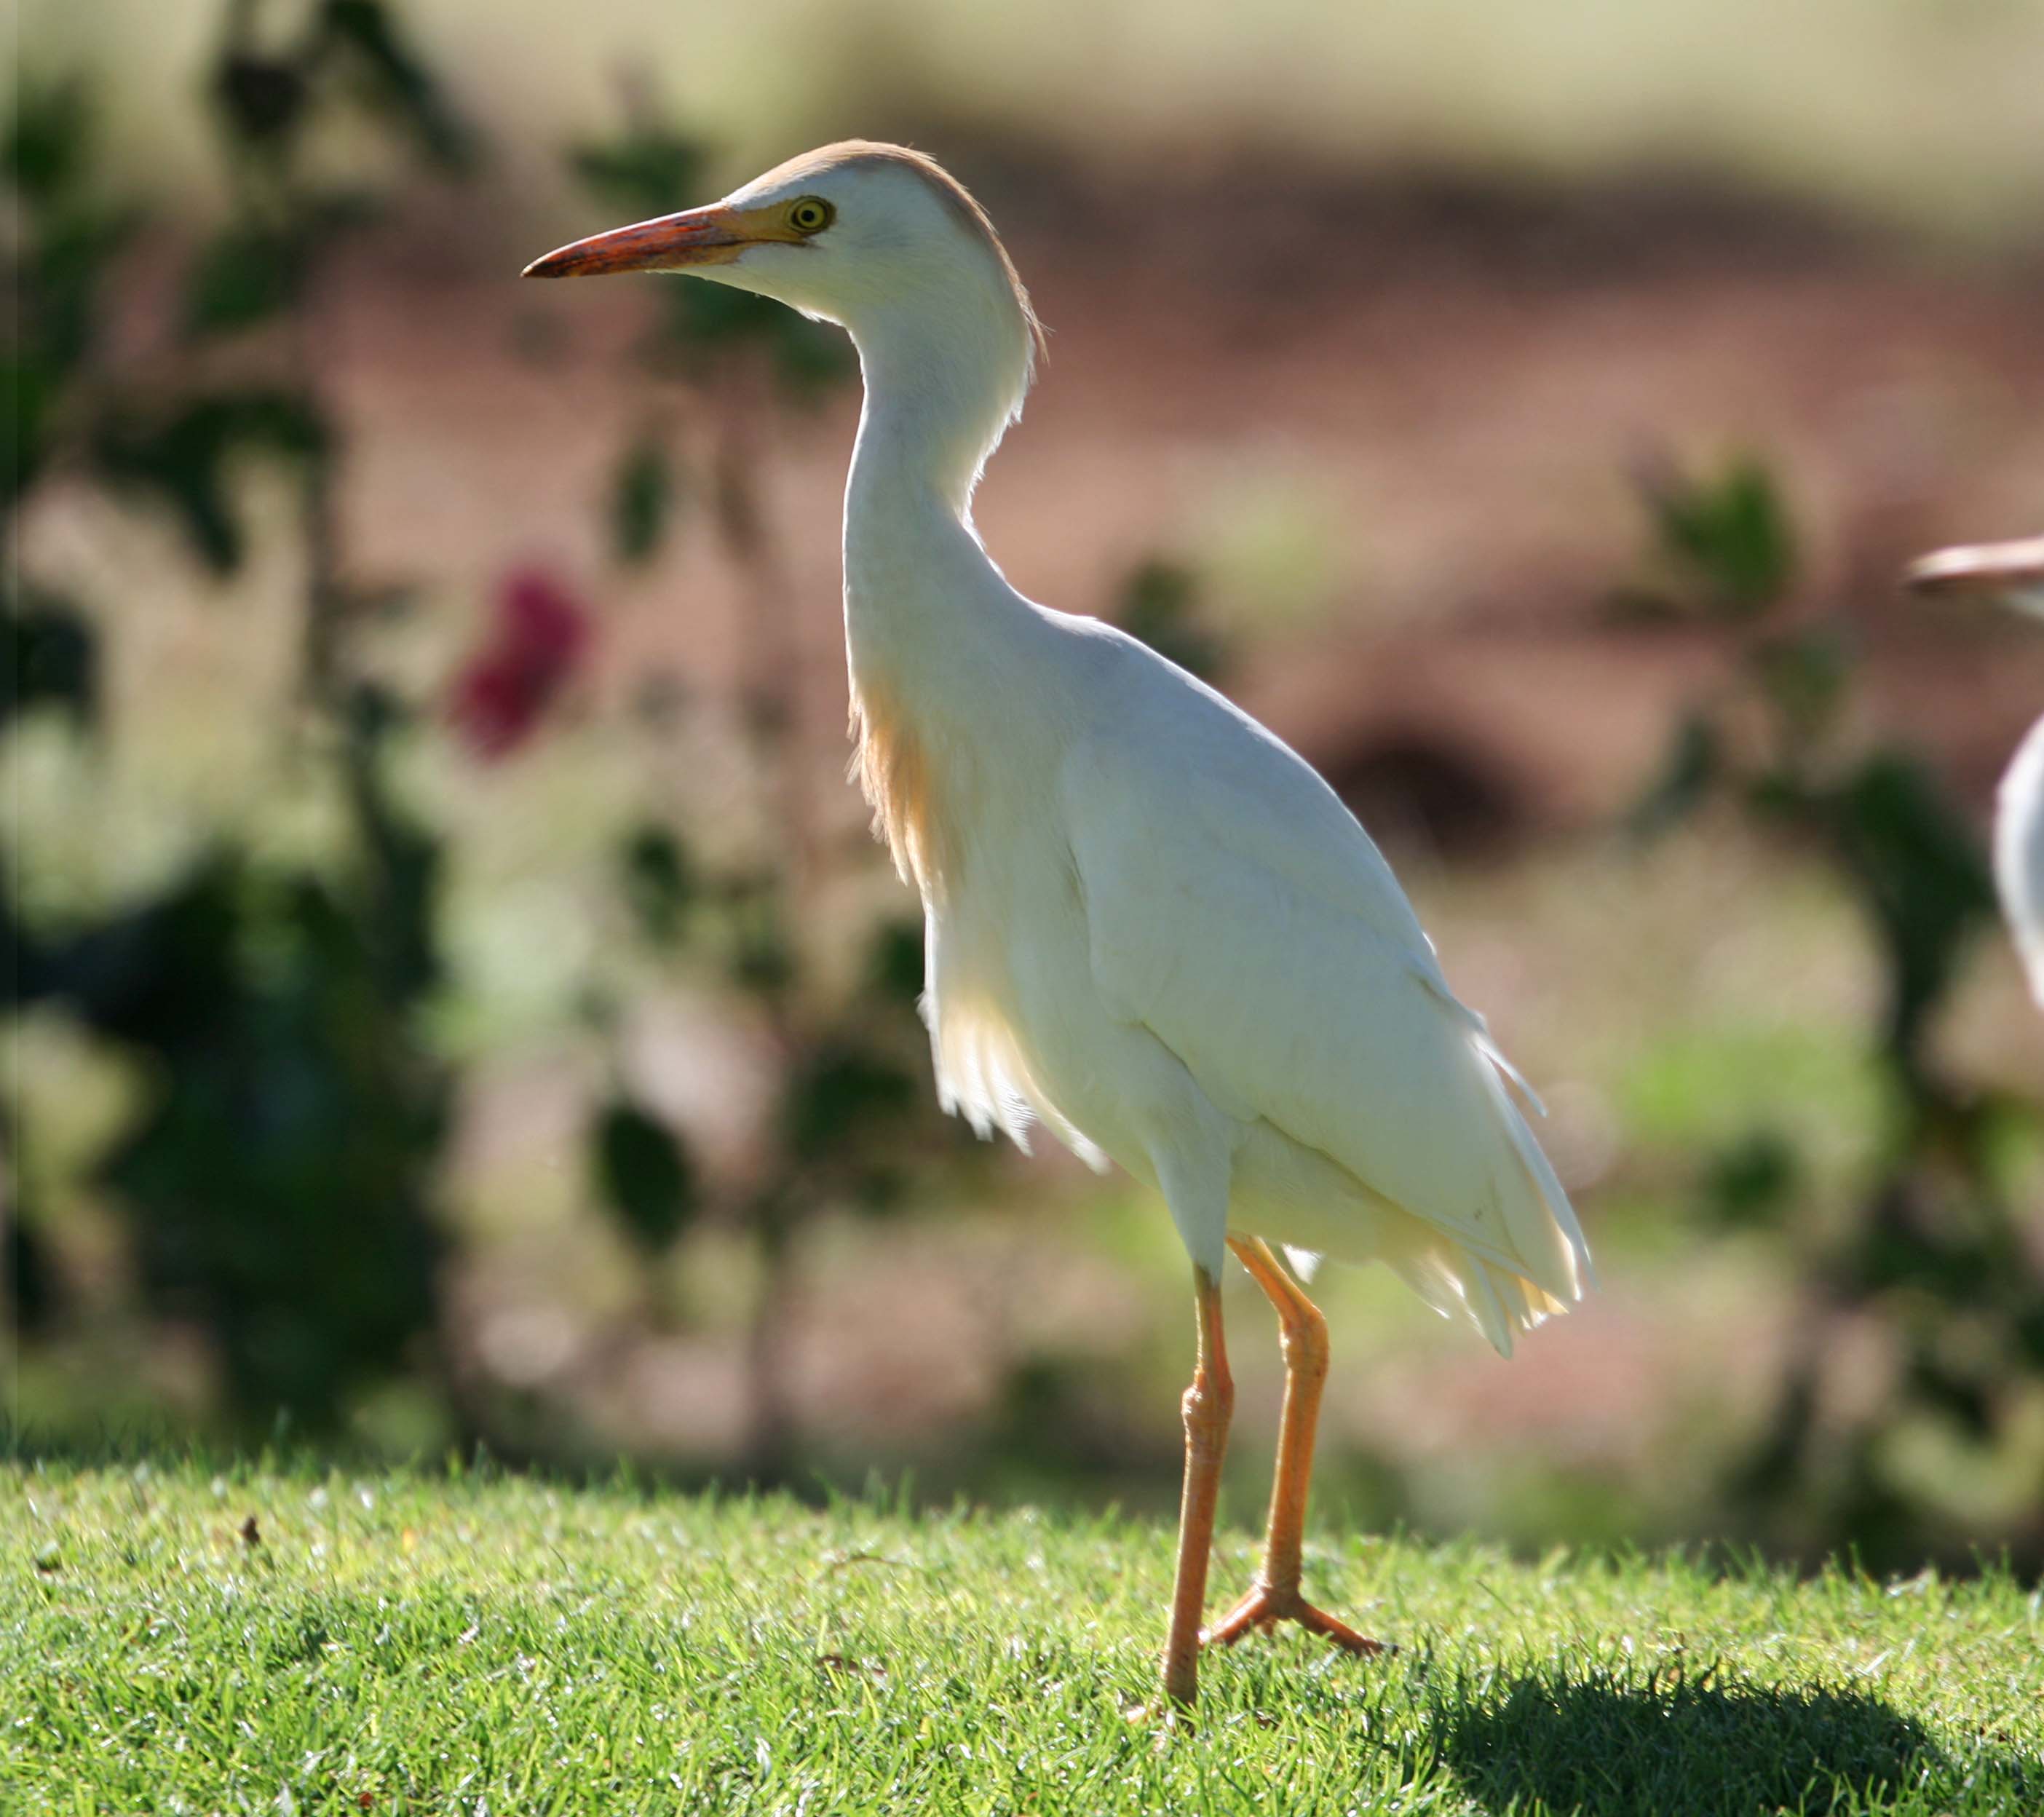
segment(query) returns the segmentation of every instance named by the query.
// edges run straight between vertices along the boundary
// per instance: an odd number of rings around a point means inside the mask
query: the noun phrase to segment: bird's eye
[[[821,198],[806,197],[797,199],[790,206],[787,217],[790,225],[798,232],[806,236],[819,232],[831,224],[835,214],[833,205]]]

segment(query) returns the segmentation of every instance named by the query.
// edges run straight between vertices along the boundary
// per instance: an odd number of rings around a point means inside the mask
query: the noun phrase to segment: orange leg
[[[1170,1704],[1189,1707],[1195,1698],[1201,1629],[1221,1469],[1233,1403],[1233,1386],[1227,1362],[1218,1281],[1195,1265],[1198,1346],[1193,1378],[1181,1401],[1185,1435],[1185,1462],[1175,1588],[1162,1668],[1162,1692]]]
[[[1362,1635],[1304,1600],[1300,1589],[1304,1527],[1320,1401],[1328,1366],[1328,1345],[1324,1317],[1261,1239],[1229,1239],[1229,1247],[1269,1297],[1278,1313],[1287,1375],[1263,1564],[1251,1589],[1235,1608],[1201,1637],[1204,1642],[1231,1644],[1253,1628],[1266,1631],[1289,1619],[1351,1652],[1368,1655],[1385,1650],[1384,1644]]]

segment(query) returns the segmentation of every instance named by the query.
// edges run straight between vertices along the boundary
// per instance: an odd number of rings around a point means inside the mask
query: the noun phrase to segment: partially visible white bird
[[[1999,893],[2036,1002],[2044,1008],[2044,717],[2040,717],[2024,739],[1998,790],[1993,843],[1994,870]],[[1906,578],[1910,586],[1928,595],[1995,595],[2044,617],[2044,536],[1997,544],[1954,547],[1925,556],[1911,566]]]
[[[1439,1309],[1465,1313],[1498,1348],[1581,1294],[1589,1260],[1568,1199],[1511,1094],[1517,1077],[1447,982],[1431,946],[1377,848],[1325,783],[1280,740],[1217,693],[1112,626],[1039,607],[1010,587],[974,531],[969,504],[983,464],[1020,410],[1043,340],[1027,296],[984,211],[936,163],[907,148],[855,140],[796,157],[713,205],[596,235],[536,260],[528,276],[678,271],[765,294],[850,331],[866,382],[844,517],[845,617],[859,774],[900,871],[919,889],[927,916],[927,1019],[944,1105],[1020,1142],[1035,1119],[1097,1165],[1104,1154],[1161,1190],[1194,1266],[1198,1353],[1183,1409],[1188,1446],[1177,1579],[1162,1675],[1168,1699],[1192,1700],[1218,1478],[1232,1404],[1217,1283],[1231,1248],[1277,1307],[1288,1376],[1265,1558],[1253,1588],[1204,1638],[1224,1642],[1289,1618],[1358,1653],[1379,1648],[1301,1597],[1300,1550],[1327,1344],[1324,1320],[1274,1249],[1388,1263]]]

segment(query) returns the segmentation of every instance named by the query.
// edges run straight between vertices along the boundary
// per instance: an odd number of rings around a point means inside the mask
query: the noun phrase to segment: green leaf
[[[800,958],[788,932],[779,885],[770,874],[729,879],[722,891],[731,920],[732,946],[728,964],[733,980],[743,989],[768,999],[780,997],[795,983],[801,970]]]
[[[1816,739],[1832,724],[1843,701],[1850,667],[1850,655],[1836,635],[1823,631],[1809,631],[1768,640],[1755,651],[1752,659],[1762,690],[1792,736],[1804,741]]]
[[[1185,566],[1166,559],[1152,559],[1139,563],[1124,582],[1116,620],[1124,629],[1191,674],[1211,682],[1225,667],[1225,650],[1220,639],[1196,618],[1198,585],[1196,575]]]
[[[685,1229],[697,1208],[697,1188],[686,1153],[670,1131],[644,1110],[620,1098],[601,1110],[591,1131],[593,1167],[597,1190],[632,1241],[650,1254],[666,1249]]]
[[[290,136],[303,119],[309,96],[305,75],[298,63],[234,49],[223,56],[216,67],[211,83],[214,100],[229,133],[251,146],[269,147]]]
[[[186,332],[195,336],[235,332],[263,321],[296,304],[302,293],[306,274],[303,249],[286,237],[254,229],[234,229],[221,235],[204,250],[190,274],[183,306]]]
[[[267,1419],[281,1404],[311,1423],[334,1423],[355,1390],[399,1373],[421,1335],[435,1327],[441,1239],[429,1204],[447,1126],[446,1075],[417,1043],[408,1007],[378,988],[374,925],[362,912],[375,880],[351,865],[332,874],[256,866],[222,850],[157,893],[33,947],[26,994],[52,998],[106,1038],[144,1051],[156,1089],[95,1169],[95,1181],[129,1223],[134,1278],[152,1312],[202,1323],[214,1343],[230,1404],[248,1418]]]
[[[613,547],[620,562],[639,566],[651,559],[663,542],[677,500],[674,471],[666,444],[650,431],[634,441],[621,457],[613,479],[610,512]]]
[[[914,1081],[901,1066],[847,1039],[826,1042],[807,1056],[790,1084],[783,1104],[782,1127],[790,1151],[805,1164],[814,1164],[840,1151],[870,1149],[875,1137],[893,1126],[916,1101]]]
[[[697,882],[685,851],[670,828],[651,823],[637,829],[627,840],[620,855],[624,891],[644,935],[655,944],[670,947],[678,939],[687,912],[697,895]]]
[[[1731,1227],[1772,1227],[1782,1222],[1802,1181],[1802,1162],[1792,1143],[1778,1130],[1758,1129],[1709,1158],[1703,1182],[1705,1204],[1716,1221]]]
[[[661,294],[661,313],[646,352],[651,361],[692,378],[741,348],[756,348],[771,362],[773,374],[793,401],[809,403],[857,373],[856,362],[847,339],[835,328],[809,321],[770,298],[724,286],[691,282],[665,287]]]
[[[4,390],[5,446],[0,448],[0,495],[10,509],[33,482],[43,462],[46,428],[60,390],[57,377],[48,363],[31,358],[24,348],[10,357],[0,355],[0,390]]]
[[[465,168],[473,159],[474,148],[471,133],[447,100],[440,86],[404,38],[382,0],[328,0],[321,18],[327,43],[343,48],[353,63],[366,98],[408,126],[428,157],[450,170]]]
[[[1649,494],[1658,539],[1667,557],[1702,584],[1712,610],[1729,619],[1758,618],[1785,595],[1793,582],[1796,562],[1792,531],[1775,483],[1764,465],[1749,458],[1736,460],[1716,480],[1667,479],[1654,482]]]
[[[784,391],[793,403],[811,404],[857,375],[857,359],[848,336],[836,327],[809,320],[793,310],[783,309],[776,313],[774,369]]]
[[[1996,909],[1988,865],[1969,826],[1923,766],[1905,753],[1882,751],[1865,760],[1827,804],[1835,835],[1862,898],[1887,946],[1891,990],[1890,1039],[1898,1049],[1911,1050],[1931,1008],[1948,985],[1964,942]]]
[[[0,727],[8,724],[17,712],[43,701],[63,707],[81,726],[95,723],[98,701],[98,651],[95,630],[67,601],[39,594],[17,602],[6,618],[4,650],[5,675],[0,678]]]
[[[778,331],[778,318],[786,308],[769,298],[723,285],[688,282],[664,287],[660,293],[664,304],[659,333],[667,350],[693,371],[705,356],[744,343],[770,341]]]
[[[45,208],[56,202],[79,181],[89,160],[95,122],[94,109],[83,84],[74,80],[43,84],[17,78],[14,112],[6,129],[5,161],[8,182],[24,199]]]
[[[1666,832],[1695,812],[1719,780],[1724,766],[1716,726],[1702,714],[1692,714],[1677,729],[1659,775],[1626,816],[1627,829],[1636,838],[1649,840]]]
[[[282,391],[254,390],[206,395],[188,401],[162,418],[116,414],[100,426],[94,450],[98,466],[110,483],[155,496],[175,512],[201,559],[219,574],[237,570],[244,553],[244,535],[229,501],[229,467],[235,458],[252,453],[294,461],[321,459],[327,448],[328,431],[315,402],[303,395]]]
[[[886,1000],[909,1005],[917,1004],[925,984],[925,931],[921,921],[891,920],[883,924],[873,939],[866,970],[871,988]]]
[[[94,341],[102,286],[109,265],[129,240],[140,218],[134,211],[70,202],[39,219],[17,286],[18,357],[42,362],[52,375],[67,375],[83,360]]]
[[[657,125],[637,121],[612,141],[578,147],[567,156],[571,170],[597,200],[635,219],[676,212],[698,201],[708,156],[697,140]]]

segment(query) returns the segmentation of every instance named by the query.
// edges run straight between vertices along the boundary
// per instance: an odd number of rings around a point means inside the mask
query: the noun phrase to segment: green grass
[[[1491,1550],[1347,1538],[1315,1552],[1309,1588],[1404,1650],[1388,1664],[1349,1661],[1290,1633],[1207,1661],[1198,1724],[1166,1735],[1127,1716],[1147,1697],[1169,1567],[1169,1535],[1135,1523],[962,1512],[914,1518],[863,1501],[816,1511],[782,1499],[702,1498],[483,1475],[354,1477],[165,1462],[117,1469],[16,1463],[0,1474],[0,1809],[28,1811],[844,1812],[1462,1811],[2015,1813],[2044,1808],[2044,1607],[2008,1575],[1881,1584],[1840,1571],[1806,1581],[1754,1565],[1717,1569],[1685,1557],[1512,1560]],[[1216,1599],[1244,1582],[1254,1558],[1248,1535],[1229,1534],[1216,1555]]]

